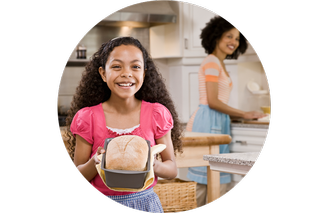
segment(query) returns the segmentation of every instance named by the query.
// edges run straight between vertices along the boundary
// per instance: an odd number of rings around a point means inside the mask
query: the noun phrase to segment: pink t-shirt
[[[120,136],[106,127],[105,117],[102,106],[102,103],[95,106],[83,108],[76,113],[71,124],[70,129],[74,136],[78,134],[80,136],[85,139],[88,143],[92,144],[92,151],[90,157],[92,157],[96,152],[98,147],[104,147],[105,139]],[[142,101],[140,113],[140,126],[126,135],[136,135],[150,141],[151,147],[155,145],[155,139],[158,139],[164,136],[173,126],[173,120],[170,111],[164,106],[158,103],[151,103]],[[99,175],[97,174],[94,179],[91,180],[91,184],[101,192],[106,195],[122,195],[134,193],[135,192],[120,192],[111,190],[105,186]],[[153,187],[157,182],[157,176],[154,182],[149,188]]]

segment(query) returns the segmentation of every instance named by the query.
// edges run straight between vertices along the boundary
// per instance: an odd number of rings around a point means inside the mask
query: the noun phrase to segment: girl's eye
[[[113,65],[112,68],[115,69],[119,69],[121,67],[118,65]]]
[[[140,69],[141,67],[137,65],[134,65],[133,68],[136,69]]]

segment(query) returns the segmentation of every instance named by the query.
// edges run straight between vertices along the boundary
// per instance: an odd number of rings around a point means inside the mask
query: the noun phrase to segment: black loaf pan
[[[114,170],[106,169],[105,166],[105,157],[107,149],[109,142],[114,138],[107,138],[104,145],[105,153],[103,153],[102,157],[101,168],[105,173],[105,181],[108,187],[115,188],[124,188],[141,189],[144,185],[145,179],[147,175],[150,170],[150,141],[146,140],[146,142],[148,145],[148,151],[147,170],[145,171],[140,171],[118,170]]]

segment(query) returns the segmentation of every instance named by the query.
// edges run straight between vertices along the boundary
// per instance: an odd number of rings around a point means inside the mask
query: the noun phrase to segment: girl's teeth
[[[128,84],[118,84],[121,86],[131,86],[133,84],[130,83],[126,83]]]

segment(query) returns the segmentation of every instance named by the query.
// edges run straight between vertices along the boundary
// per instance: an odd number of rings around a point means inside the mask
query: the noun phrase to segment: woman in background
[[[247,48],[247,43],[245,37],[232,25],[222,17],[216,16],[210,20],[202,31],[200,37],[202,41],[201,43],[208,55],[201,64],[199,71],[199,86],[200,104],[189,120],[187,126],[187,131],[220,134],[230,134],[230,116],[247,119],[257,119],[265,116],[265,114],[255,111],[246,112],[238,109],[233,108],[228,105],[229,98],[232,87],[232,82],[230,77],[226,70],[224,62],[225,59],[237,59],[239,55],[244,53]],[[207,167],[193,167],[188,170],[187,177],[193,181],[197,182],[197,201],[198,207],[206,204],[207,172]],[[226,173],[220,173],[220,196],[226,193],[231,181],[231,175]],[[229,145],[220,145],[220,153],[229,153]]]

